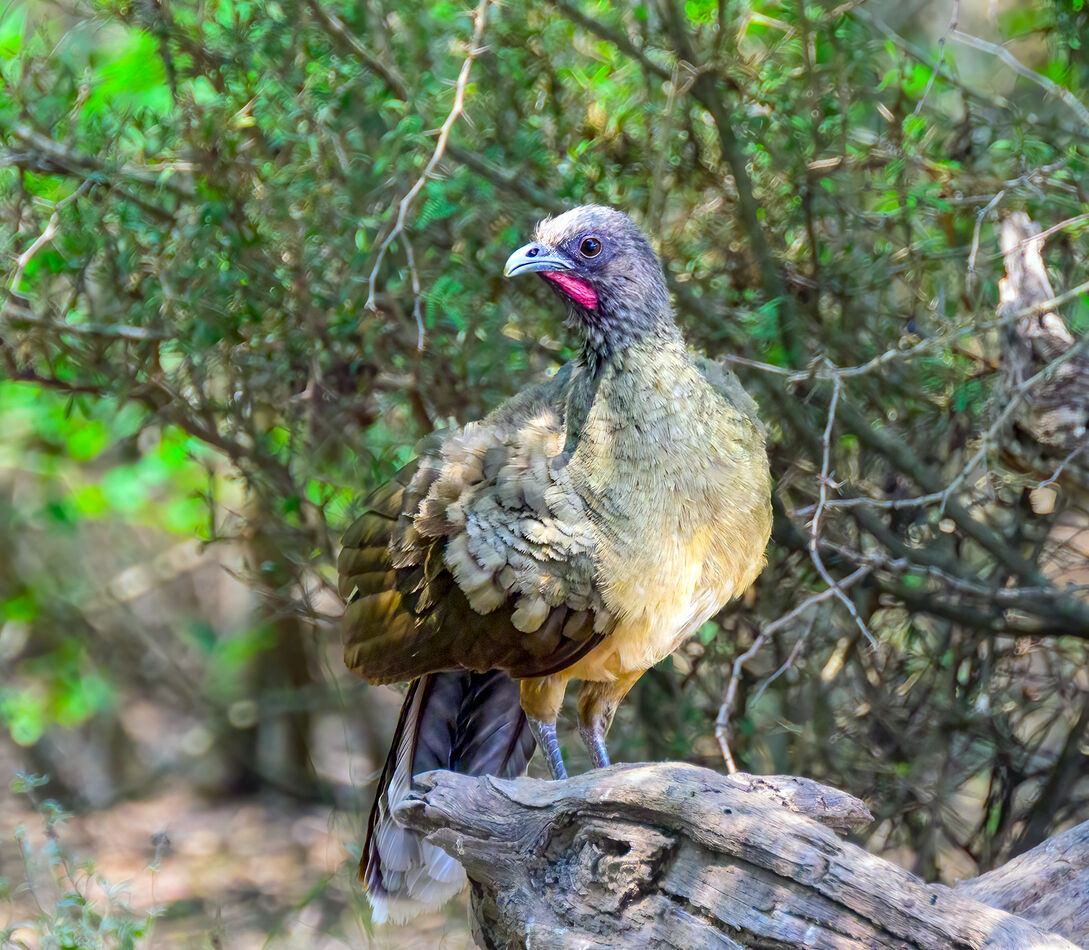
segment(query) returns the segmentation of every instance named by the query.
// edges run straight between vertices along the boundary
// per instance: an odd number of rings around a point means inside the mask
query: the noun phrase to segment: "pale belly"
[[[725,560],[702,545],[696,545],[698,556],[681,565],[669,557],[652,568],[645,561],[635,562],[609,590],[606,599],[623,598],[623,603],[639,605],[635,610],[621,611],[615,628],[602,642],[573,665],[557,675],[584,681],[611,681],[623,674],[650,668],[672,653],[727,603],[750,586],[763,567],[765,538],[753,538],[747,543],[733,548],[731,556]]]
[[[572,666],[557,675],[584,681],[608,682],[614,680],[622,673],[648,669],[672,653],[727,602],[714,592],[707,591],[694,602],[687,618],[663,617],[641,617],[622,623],[601,643]]]

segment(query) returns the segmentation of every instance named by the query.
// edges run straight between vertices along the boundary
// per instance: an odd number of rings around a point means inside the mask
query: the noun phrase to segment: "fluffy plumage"
[[[620,212],[591,205],[540,223],[533,243],[510,255],[506,273],[538,272],[564,300],[570,324],[583,342],[580,356],[547,381],[523,391],[481,421],[430,437],[418,446],[418,461],[370,498],[367,511],[347,533],[339,563],[342,593],[350,599],[344,621],[346,665],[374,683],[421,677],[410,692],[372,820],[363,873],[370,891],[385,899],[440,894],[448,870],[391,823],[397,796],[421,767],[419,736],[444,734],[451,750],[476,729],[476,759],[443,766],[467,770],[522,770],[522,759],[499,748],[522,748],[528,725],[544,743],[554,775],[562,774],[554,726],[569,678],[583,680],[578,706],[581,731],[596,763],[607,762],[603,741],[617,706],[633,683],[757,577],[770,531],[770,482],[763,435],[754,404],[728,369],[689,353],[674,322],[660,263],[640,230]],[[422,701],[439,671],[502,671],[482,692],[465,691],[453,721],[449,703]],[[506,728],[490,733],[466,711],[490,697],[489,714]],[[518,687],[506,677],[519,678],[521,711],[497,712]],[[442,756],[423,756],[432,768]]]

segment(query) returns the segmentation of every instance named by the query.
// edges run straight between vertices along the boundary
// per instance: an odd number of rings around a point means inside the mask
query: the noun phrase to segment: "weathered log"
[[[1001,867],[971,880],[958,883],[954,889],[956,893],[1021,916],[1082,946],[1089,946],[1089,820],[1069,830],[1054,836],[1035,848],[1013,859]]]
[[[1089,460],[1082,451],[1089,440],[1089,351],[1070,331],[1063,319],[1048,305],[1055,297],[1042,257],[1044,237],[1038,225],[1022,212],[1013,212],[1003,220],[999,235],[1007,274],[1000,281],[999,317],[1022,314],[1003,334],[1000,358],[1000,384],[995,405],[1012,408],[1017,429],[1031,441],[1009,447],[1028,465],[1051,474],[1057,459],[1063,459],[1070,480],[1078,479],[1084,487],[1089,476]]]
[[[958,890],[926,884],[908,872],[840,839],[832,829],[857,827],[870,818],[863,804],[845,794],[804,779],[728,776],[682,763],[614,766],[558,782],[531,779],[501,780],[434,771],[419,777],[416,793],[396,812],[399,821],[422,832],[465,865],[470,881],[474,937],[485,950],[601,950],[608,948],[672,948],[811,947],[835,950],[986,948],[993,950],[1071,950],[1075,945],[1049,929],[1055,921],[1015,916],[973,899]],[[993,897],[994,893],[983,885],[980,896]]]
[[[993,402],[999,419],[1010,416],[1001,449],[1006,468],[1024,475],[1034,513],[1053,517],[1048,542],[1039,557],[1044,574],[1057,587],[1089,584],[1089,348],[1087,339],[1077,339],[1051,305],[1054,294],[1042,256],[1045,234],[1025,213],[1013,212],[1002,221],[999,236],[1007,275],[1000,281],[999,317],[1020,316],[1003,331],[1000,355],[1000,382]]]

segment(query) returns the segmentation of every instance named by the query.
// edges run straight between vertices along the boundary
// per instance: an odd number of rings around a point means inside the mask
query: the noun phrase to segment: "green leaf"
[[[72,458],[79,461],[85,461],[95,457],[105,448],[109,441],[109,434],[106,427],[101,421],[91,420],[73,431],[67,440],[67,451]]]
[[[38,616],[39,611],[34,594],[29,591],[5,600],[0,606],[0,616],[5,621],[30,622]]]
[[[685,11],[686,15],[691,22],[701,24],[710,22],[717,17],[717,0],[686,0],[685,5]]]
[[[107,110],[128,111],[144,108],[163,115],[169,112],[172,104],[164,67],[156,40],[141,30],[127,29],[123,35],[124,39],[110,51],[113,55],[98,66],[92,79],[93,90],[84,107],[85,116],[92,117]]]
[[[18,55],[23,45],[23,39],[26,29],[29,6],[24,3],[9,4],[0,22],[0,59],[11,59]]]

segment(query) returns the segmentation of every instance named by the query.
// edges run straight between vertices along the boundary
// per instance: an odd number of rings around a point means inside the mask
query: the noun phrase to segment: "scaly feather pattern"
[[[373,683],[400,681],[442,669],[503,670],[516,677],[543,676],[574,663],[609,632],[613,619],[594,584],[594,531],[562,460],[569,368],[551,380],[520,395],[481,422],[428,438],[418,446],[419,458],[366,500],[366,511],[346,533],[338,563],[341,592],[349,601],[344,620],[346,665]]]

